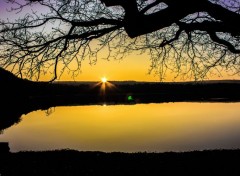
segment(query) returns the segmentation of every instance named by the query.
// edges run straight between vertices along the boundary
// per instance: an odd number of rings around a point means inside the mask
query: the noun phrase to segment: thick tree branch
[[[90,40],[96,38],[98,38],[110,32],[114,31],[118,29],[120,29],[120,27],[118,26],[115,26],[111,27],[98,30],[95,30],[87,32],[80,34],[76,34],[64,36],[68,39],[79,39]]]
[[[233,21],[240,21],[240,14],[233,12],[225,8],[220,5],[211,3],[210,1],[204,1],[204,7],[206,12],[207,12],[213,17],[217,20],[220,20],[226,23],[227,21],[227,23]]]
[[[81,21],[75,20],[71,22],[72,25],[77,26],[87,27],[91,26],[104,25],[117,25],[121,26],[119,25],[123,26],[123,22],[119,20],[111,19],[103,18],[99,18],[101,19],[97,19],[88,21]]]
[[[189,23],[177,22],[178,25],[186,30],[190,32],[191,31],[197,30],[206,31],[210,31],[219,32],[230,33],[233,31],[228,28],[230,27],[228,26],[226,26],[223,22],[215,21],[203,21],[205,22],[197,23]],[[239,37],[240,35],[240,31],[237,32],[237,26],[236,29],[235,28],[234,32],[238,33]]]
[[[161,44],[160,43],[160,47],[163,47],[179,39],[180,36],[183,30],[184,29],[180,28],[179,29],[176,33],[174,37],[175,38],[173,38],[169,40],[163,40]]]
[[[215,32],[209,31],[208,32],[208,33],[210,37],[213,41],[217,43],[222,44],[222,45],[227,47],[229,51],[235,54],[240,54],[240,49],[236,49],[231,43],[225,40],[221,39],[217,36]]]
[[[196,9],[190,9],[186,10],[178,11],[179,6],[171,6],[158,12],[152,14],[146,15],[137,16],[137,18],[133,20],[134,19],[128,20],[130,19],[125,18],[125,29],[129,36],[132,38],[145,34],[153,32],[163,28],[168,27],[175,23],[179,21],[189,14],[193,13]],[[171,15],[174,14],[176,15]]]
[[[239,54],[240,52],[240,50],[235,48],[231,43],[225,40],[219,38],[216,34],[216,32],[228,32],[228,28],[226,28],[226,26],[221,23],[223,22],[214,22],[204,21],[206,22],[198,23],[192,23],[188,24],[182,23],[181,22],[177,23],[181,29],[186,31],[187,32],[196,31],[194,30],[206,31],[209,35],[213,41],[227,47],[232,53]]]
[[[57,79],[57,72],[58,62],[62,62],[66,65],[74,60],[78,65],[77,69],[80,69],[81,61],[88,57],[91,62],[92,57],[97,57],[97,53],[102,49],[108,49],[109,55],[115,58],[119,54],[124,55],[130,50],[142,49],[142,52],[150,52],[152,67],[161,70],[161,76],[165,72],[163,68],[164,66],[168,68],[172,65],[177,72],[180,72],[182,67],[190,65],[190,69],[186,68],[186,72],[192,72],[195,77],[210,64],[216,65],[221,62],[222,66],[224,65],[222,61],[228,59],[226,69],[230,66],[235,69],[240,63],[239,54],[239,50],[240,31],[238,25],[240,18],[239,12],[231,11],[231,7],[221,6],[220,1],[214,0],[197,0],[193,1],[185,0],[157,0],[153,1],[121,0],[103,0],[97,1],[81,0],[68,0],[64,1],[50,0],[33,0],[23,1],[11,0],[16,6],[12,10],[24,12],[23,8],[36,5],[46,8],[47,13],[43,14],[33,10],[25,16],[21,17],[14,22],[1,20],[0,25],[0,64],[5,67],[10,66],[13,68],[18,65],[18,73],[22,74],[22,70],[27,70],[27,74],[30,73],[30,77],[35,74],[40,74],[41,70],[46,70],[50,69],[54,79]],[[90,42],[94,39],[99,44],[94,51]],[[124,10],[117,8],[113,8],[113,6],[121,6]],[[236,0],[235,1],[234,9],[238,5]],[[158,4],[165,4],[164,8]],[[143,37],[137,37],[142,35],[146,35]],[[110,54],[113,51],[117,53]],[[133,40],[128,38],[136,38]]]
[[[157,0],[155,1],[144,8],[139,12],[143,14],[153,7],[157,5],[161,2],[161,0]]]
[[[205,11],[211,16],[217,20],[221,21],[222,23],[222,25],[225,30],[220,32],[228,32],[232,34],[234,36],[240,36],[240,31],[238,25],[236,25],[233,23],[240,22],[240,14],[238,14],[227,9],[219,5],[211,3],[211,2],[208,1],[204,3]]]

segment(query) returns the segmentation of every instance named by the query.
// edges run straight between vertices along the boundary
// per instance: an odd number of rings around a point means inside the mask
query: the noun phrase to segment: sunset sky
[[[99,58],[95,65],[89,65],[89,60],[85,59],[82,63],[81,72],[74,79],[77,81],[95,81],[100,80],[104,76],[111,80],[119,80],[123,81],[125,80],[148,81],[159,81],[159,75],[149,74],[148,73],[151,63],[149,56],[145,54],[140,55],[136,53],[132,53],[126,57],[122,60],[116,60],[112,59],[109,61]],[[2,1],[0,1],[0,15],[1,19],[6,18],[12,19],[14,17],[10,15],[6,12],[6,8],[11,7]],[[221,77],[217,76],[211,76],[207,79],[239,79],[239,76],[230,76],[223,72]],[[168,73],[164,81],[187,81],[180,78],[182,77],[176,78],[178,79],[173,80],[173,75],[170,73]],[[66,72],[61,76],[60,80],[73,80],[72,75]],[[51,79],[51,75],[46,75],[42,77],[42,80],[47,80]]]
[[[215,32],[203,23],[204,28],[192,28],[189,21],[193,19],[194,26],[198,26],[202,21],[198,21],[210,16],[204,15],[202,11],[194,13],[186,10],[192,18],[182,25],[184,22],[177,23],[175,18],[171,21],[171,16],[178,17],[175,6],[168,14],[167,18],[153,14],[154,20],[133,14],[133,18],[126,16],[121,25],[117,25],[99,20],[103,13],[112,22],[114,18],[124,18],[112,15],[121,11],[116,8],[104,11],[104,6],[93,4],[101,0],[78,0],[74,2],[85,2],[80,5],[66,3],[66,8],[60,4],[51,3],[65,3],[67,0],[44,0],[46,6],[59,7],[51,12],[37,3],[17,12],[8,12],[14,6],[6,0],[0,0],[0,67],[6,67],[18,76],[36,81],[51,81],[57,69],[58,76],[54,84],[38,83],[32,84],[24,80],[7,78],[0,81],[4,83],[2,94],[4,107],[1,111],[3,125],[0,125],[0,140],[9,143],[11,152],[68,149],[83,151],[123,152],[163,152],[198,151],[220,149],[240,149],[240,101],[237,85],[240,80],[240,60],[239,55],[234,55],[229,54],[232,50],[221,42],[213,43],[212,32],[217,39],[220,35],[234,44],[239,48],[238,41],[228,37],[226,33]],[[222,81],[227,84],[219,84],[219,81],[213,81],[209,83],[186,83],[188,81],[201,80],[205,73],[209,73],[204,80],[235,80],[239,81]],[[135,31],[143,35],[133,39],[126,35],[132,36]],[[236,0],[208,0],[212,1],[229,3]],[[10,0],[21,4],[30,0]],[[143,33],[162,28],[148,35]],[[169,82],[169,84],[153,83],[158,81]],[[156,21],[161,25],[166,27],[153,26]],[[58,81],[87,81],[83,82],[56,82]],[[68,72],[80,68],[78,73]],[[158,65],[169,68],[167,72]],[[164,74],[164,78],[160,79],[160,72]],[[100,34],[104,35],[101,39],[97,40]],[[239,70],[238,76],[232,74]],[[105,31],[109,31],[115,30],[106,35]],[[142,83],[133,83],[128,81],[137,81]],[[40,72],[40,79],[35,75]],[[151,66],[155,68],[150,74]],[[10,20],[7,24],[1,21]],[[146,0],[151,3],[156,0]],[[216,72],[211,72],[212,66]],[[200,15],[195,18],[196,13]]]

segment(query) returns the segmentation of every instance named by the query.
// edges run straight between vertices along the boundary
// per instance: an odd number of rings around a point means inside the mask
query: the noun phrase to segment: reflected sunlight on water
[[[105,151],[109,152],[114,151],[131,152],[144,151],[153,152],[197,150],[223,148],[240,148],[240,110],[239,112],[240,103],[165,103],[161,104],[147,104],[127,105],[105,106],[85,106],[63,107],[56,107],[50,115],[46,116],[46,111],[35,111],[23,116],[20,123],[11,127],[3,132],[0,136],[0,141],[8,141],[10,144],[11,151],[34,150],[50,150],[68,148],[86,151]]]

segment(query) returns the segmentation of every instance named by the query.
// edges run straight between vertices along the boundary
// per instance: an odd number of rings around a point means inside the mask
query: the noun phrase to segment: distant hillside
[[[240,84],[240,80],[211,80],[199,81],[195,81],[177,82],[158,82],[136,81],[113,81],[109,80],[108,82],[109,82],[115,85],[132,85],[150,84],[148,85],[155,84],[172,84],[176,85],[181,84],[181,85],[188,84],[223,84],[223,83],[228,84]],[[56,81],[52,83],[58,85],[59,85],[80,86],[78,85],[88,84],[96,84],[101,82],[99,81]]]
[[[3,69],[3,68],[0,67],[0,82],[2,87],[4,84],[17,84],[25,82],[25,80],[19,78],[12,73],[8,71]]]
[[[19,78],[9,71],[6,70],[0,67],[0,83],[2,87],[5,84],[7,84],[7,87],[10,83],[11,85],[22,84],[33,83],[33,82],[26,79],[23,79]]]
[[[33,82],[23,79],[19,78],[10,72],[1,68],[0,69],[0,89],[1,87],[0,96],[1,100],[4,99],[5,101],[1,102],[0,103],[4,103],[7,100],[12,101],[10,98],[15,100],[18,99],[22,99],[22,97],[28,94],[31,89],[30,88],[32,84],[31,83]]]

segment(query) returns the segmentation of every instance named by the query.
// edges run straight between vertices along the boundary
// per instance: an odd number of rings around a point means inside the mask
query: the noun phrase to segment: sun
[[[107,78],[106,77],[102,77],[101,79],[102,83],[106,83],[107,82]]]

